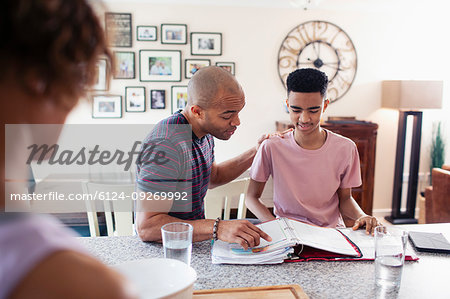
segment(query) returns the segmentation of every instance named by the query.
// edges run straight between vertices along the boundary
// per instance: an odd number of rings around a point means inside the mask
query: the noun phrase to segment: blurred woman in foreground
[[[26,164],[14,163],[15,157],[19,157],[24,150],[20,145],[43,142],[30,131],[18,136],[5,140],[5,124],[62,124],[71,110],[94,81],[96,63],[100,55],[110,58],[103,31],[97,18],[86,0],[4,0],[0,12],[0,87],[1,105],[0,114],[3,124],[0,135],[0,257],[0,298],[129,298],[131,293],[126,281],[118,274],[87,254],[78,244],[71,233],[50,216],[12,213],[5,213],[5,201],[11,192],[23,193],[25,182],[11,182],[9,174],[5,179],[6,168],[14,172],[14,177],[27,178]],[[45,141],[56,143],[58,132],[47,132]],[[5,161],[5,146],[16,153]]]

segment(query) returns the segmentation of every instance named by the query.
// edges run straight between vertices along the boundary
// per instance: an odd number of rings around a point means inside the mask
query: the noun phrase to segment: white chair
[[[230,213],[232,202],[234,198],[238,198],[238,208],[237,219],[244,219],[247,211],[245,204],[245,196],[248,186],[249,178],[242,178],[244,179],[239,179],[213,189],[208,190],[206,195],[204,199],[205,215],[207,219],[212,219],[220,217],[224,220],[230,220]]]
[[[97,200],[87,200],[85,197],[85,201],[87,212],[90,232],[91,236],[99,236],[99,229],[97,215],[98,202],[103,202],[108,236],[129,236],[134,234],[133,221],[133,204],[132,195],[135,190],[135,184],[106,184],[86,182],[82,182],[82,186],[84,194],[90,194],[91,197],[97,194]],[[118,200],[100,200],[102,195],[104,199],[108,193],[110,199],[114,197]],[[114,217],[114,226],[113,223],[113,215]]]

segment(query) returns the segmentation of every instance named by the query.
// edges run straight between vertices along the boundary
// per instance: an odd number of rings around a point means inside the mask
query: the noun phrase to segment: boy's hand
[[[366,234],[370,234],[374,235],[374,230],[376,226],[380,226],[382,225],[375,216],[364,215],[355,221],[354,225],[351,229],[356,230],[365,226],[366,230]]]
[[[272,240],[270,236],[247,220],[231,220],[229,221],[220,221],[218,225],[217,236],[220,240],[230,243],[238,243],[246,250],[250,247],[254,247],[260,245],[260,237],[270,242]]]

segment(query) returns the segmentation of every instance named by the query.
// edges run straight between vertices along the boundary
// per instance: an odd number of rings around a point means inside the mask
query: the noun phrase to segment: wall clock
[[[331,23],[324,21],[309,21],[299,25],[290,31],[283,41],[279,50],[278,59],[278,70],[280,78],[284,86],[286,86],[286,80],[289,73],[299,68],[316,68],[326,73],[329,80],[328,93],[327,98],[332,102],[336,101],[344,95],[350,88],[355,78],[357,66],[357,57],[355,48],[349,36],[339,27]]]

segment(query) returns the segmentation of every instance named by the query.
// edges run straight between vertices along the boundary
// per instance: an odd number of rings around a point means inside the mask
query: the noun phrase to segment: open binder
[[[215,264],[270,264],[286,262],[294,262],[320,260],[325,261],[337,261],[370,260],[374,259],[374,237],[366,234],[364,230],[353,231],[351,228],[341,229],[327,228],[315,226],[291,219],[285,218],[280,218],[256,225],[272,237],[272,241],[268,242],[262,239],[259,246],[244,250],[239,244],[230,244],[219,240],[214,242],[212,252],[212,262]],[[405,260],[417,260],[418,258],[413,255],[408,253]]]

